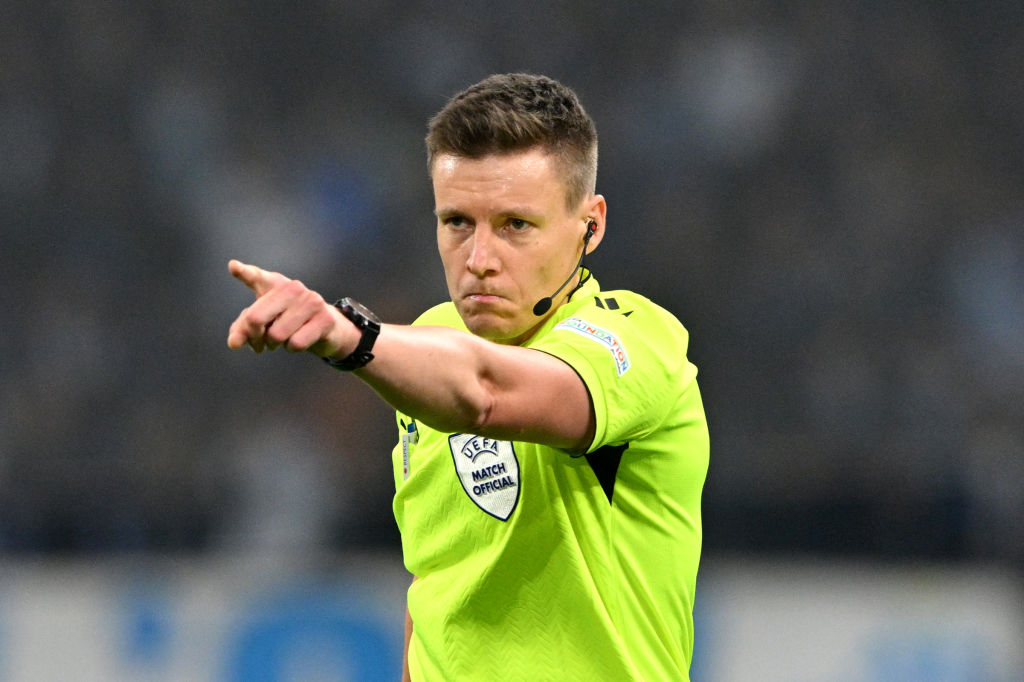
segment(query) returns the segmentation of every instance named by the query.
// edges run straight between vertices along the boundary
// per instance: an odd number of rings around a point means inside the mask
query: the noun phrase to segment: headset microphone
[[[534,306],[533,310],[534,316],[541,316],[548,312],[553,302],[554,297],[558,295],[568,284],[576,274],[576,271],[583,266],[587,246],[597,227],[596,222],[592,220],[588,222],[587,231],[584,237],[584,248],[578,263],[569,277],[551,296],[540,299]],[[582,279],[570,295],[571,296],[589,277],[589,275]]]

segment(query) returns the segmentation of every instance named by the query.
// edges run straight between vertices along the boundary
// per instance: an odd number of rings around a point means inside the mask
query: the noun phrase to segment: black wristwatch
[[[339,370],[350,371],[361,368],[371,361],[374,357],[371,351],[381,329],[381,321],[375,314],[363,305],[353,299],[345,297],[332,304],[361,331],[361,338],[354,351],[341,360],[330,357],[323,357],[324,362]]]

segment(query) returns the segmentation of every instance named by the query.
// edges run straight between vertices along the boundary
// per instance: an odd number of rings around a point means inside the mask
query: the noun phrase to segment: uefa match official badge
[[[519,464],[515,454],[512,442],[495,440],[470,434],[454,434],[449,437],[449,444],[456,470],[463,488],[472,501],[485,512],[503,521],[507,521],[516,507],[519,498],[520,480]]]

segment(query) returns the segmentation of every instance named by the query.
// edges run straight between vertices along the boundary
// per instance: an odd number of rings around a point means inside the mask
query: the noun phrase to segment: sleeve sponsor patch
[[[608,348],[612,355],[619,376],[623,375],[630,367],[630,362],[628,354],[624,346],[614,334],[577,317],[570,317],[557,324],[554,329],[564,329],[585,337],[590,338]]]

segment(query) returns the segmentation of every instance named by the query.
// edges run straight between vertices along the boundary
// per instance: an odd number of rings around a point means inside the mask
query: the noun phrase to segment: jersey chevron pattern
[[[700,498],[708,466],[708,432],[694,367],[686,358],[688,333],[670,313],[630,291],[601,292],[592,278],[525,345],[560,358],[574,368],[590,390],[596,415],[596,436],[589,450],[581,457],[541,445],[436,432],[399,413],[397,418],[401,440],[393,455],[396,490],[394,512],[400,529],[406,568],[419,579],[410,586],[408,602],[414,629],[409,649],[410,673],[415,681],[524,680],[687,680],[693,645],[692,611],[701,540]],[[445,303],[424,313],[414,324],[465,328],[452,303]]]

